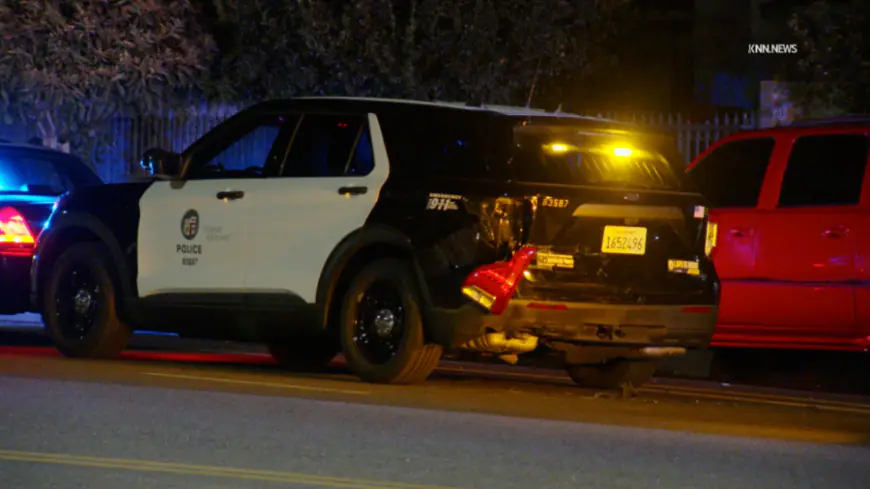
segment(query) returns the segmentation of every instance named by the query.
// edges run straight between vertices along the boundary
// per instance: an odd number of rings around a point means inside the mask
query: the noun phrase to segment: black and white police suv
[[[715,236],[708,226],[704,202],[669,164],[666,140],[611,121],[527,109],[394,100],[319,97],[261,103],[225,121],[179,155],[150,150],[143,162],[168,176],[137,183],[113,184],[70,192],[59,203],[39,241],[31,276],[33,300],[39,305],[47,329],[60,351],[72,357],[110,357],[124,349],[133,329],[164,330],[188,336],[265,342],[280,364],[295,368],[324,366],[341,351],[352,371],[367,382],[407,383],[424,381],[446,351],[471,350],[516,362],[518,354],[546,350],[562,357],[573,378],[584,386],[609,387],[648,379],[653,358],[708,345],[716,319],[719,284],[709,257]]]

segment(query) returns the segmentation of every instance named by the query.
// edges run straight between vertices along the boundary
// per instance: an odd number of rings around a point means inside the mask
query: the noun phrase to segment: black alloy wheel
[[[427,340],[424,330],[422,297],[411,266],[401,259],[381,259],[363,268],[351,281],[344,295],[338,329],[341,346],[349,367],[359,377],[368,382],[398,384],[410,384],[424,381],[436,367],[442,355],[443,347]]]
[[[89,269],[79,263],[67,269],[58,284],[57,294],[55,298],[55,315],[60,332],[64,339],[72,341],[81,341],[93,330],[98,318],[98,314],[105,300],[99,284]]]
[[[391,283],[383,280],[372,284],[361,294],[357,298],[357,314],[354,326],[353,341],[367,361],[374,365],[384,365],[393,359],[399,350],[405,330],[405,313],[400,292]]]
[[[119,355],[126,346],[133,330],[120,320],[117,313],[117,293],[115,285],[116,273],[105,247],[99,243],[87,242],[70,245],[52,265],[42,286],[41,312],[45,329],[60,352],[66,356],[90,358],[110,358]]]

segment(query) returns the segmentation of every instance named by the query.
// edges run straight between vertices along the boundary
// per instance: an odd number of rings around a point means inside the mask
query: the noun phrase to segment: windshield
[[[0,149],[0,192],[58,196],[77,187],[102,183],[99,177],[79,159],[71,155],[44,150],[16,149]]]
[[[519,126],[514,131],[515,148],[511,165],[514,178],[521,181],[541,183],[587,185],[634,189],[682,190],[687,189],[680,171],[675,169],[670,161],[676,161],[662,138],[627,133],[623,131],[603,132],[592,132],[570,127],[551,127]]]

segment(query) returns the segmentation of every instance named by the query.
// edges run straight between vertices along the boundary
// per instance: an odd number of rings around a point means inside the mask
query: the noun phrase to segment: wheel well
[[[362,248],[355,253],[345,265],[341,272],[339,277],[328,296],[324,322],[327,332],[336,333],[344,296],[348,289],[353,278],[366,266],[380,259],[393,258],[412,260],[412,256],[410,252],[397,246],[385,244],[374,244]]]
[[[68,227],[59,231],[52,244],[51,252],[47,254],[41,254],[39,257],[39,275],[37,278],[37,292],[38,302],[33,306],[38,307],[41,302],[42,288],[47,271],[52,269],[54,263],[64,251],[73,244],[83,242],[101,242],[100,238],[95,234],[87,229],[80,227]]]

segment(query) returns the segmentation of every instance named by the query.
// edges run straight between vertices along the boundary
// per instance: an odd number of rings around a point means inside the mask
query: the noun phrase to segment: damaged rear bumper
[[[633,303],[613,304],[588,301],[534,299],[516,296],[516,289],[537,252],[535,248],[523,247],[509,260],[479,267],[463,283],[462,292],[472,303],[451,311],[440,310],[430,318],[428,331],[431,339],[449,348],[456,347],[500,353],[506,350],[528,351],[533,342],[523,340],[530,335],[545,343],[626,347],[637,350],[642,347],[660,347],[639,353],[645,356],[682,352],[686,348],[706,348],[710,344],[717,321],[718,286],[714,286],[710,296],[710,303],[640,305]]]
[[[484,329],[510,334],[529,333],[544,339],[576,343],[590,343],[602,345],[640,345],[675,346],[690,348],[707,348],[712,338],[717,318],[717,307],[691,305],[679,306],[611,305],[588,303],[556,303],[535,301],[513,300],[500,316],[484,316]]]
[[[582,344],[599,346],[652,347],[663,347],[643,352],[643,356],[662,356],[682,353],[681,349],[705,348],[710,345],[717,319],[718,307],[692,305],[678,306],[608,305],[589,303],[577,303],[526,301],[514,299],[500,315],[493,315],[479,307],[470,304],[457,310],[448,311],[442,310],[432,317],[430,336],[432,340],[449,348],[461,347],[477,339],[484,339],[488,333],[498,333],[503,337],[520,339],[532,335],[545,342]]]

